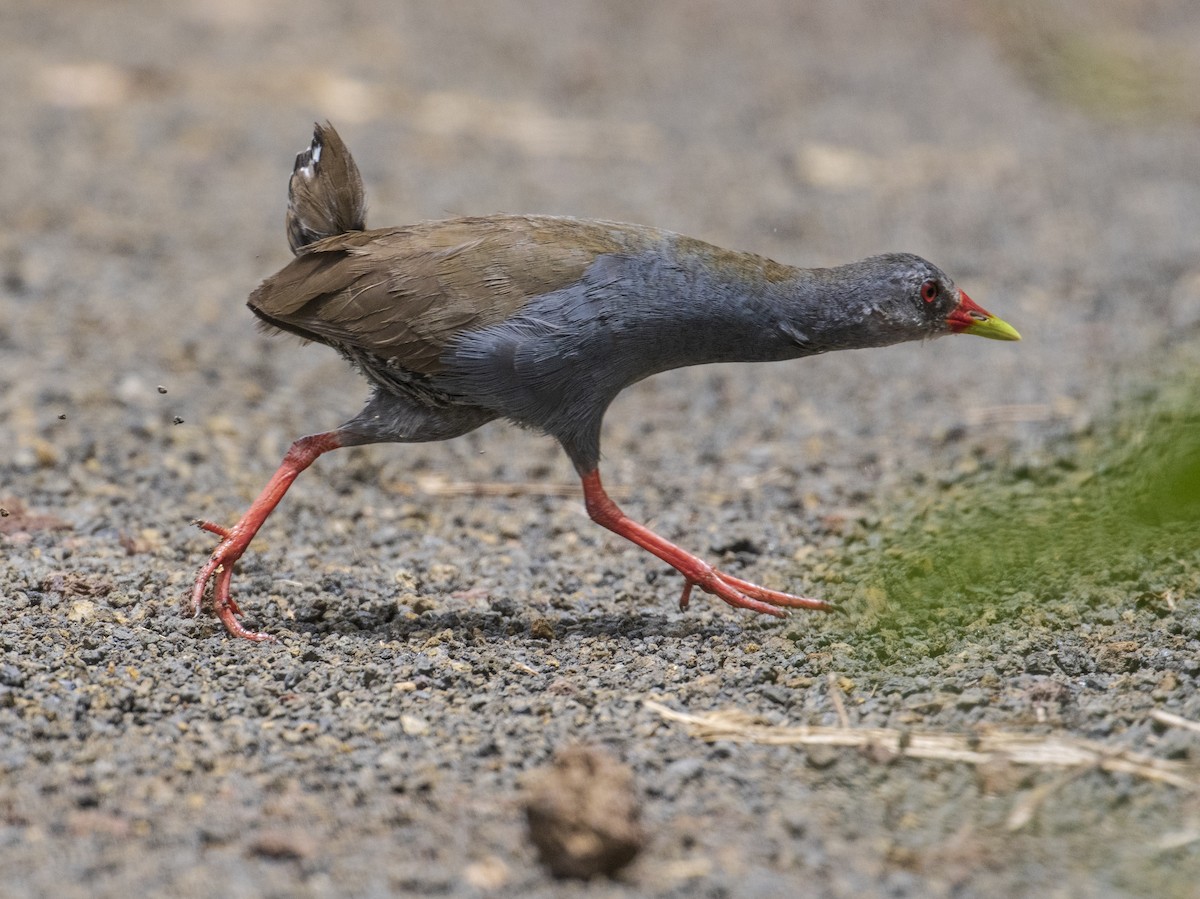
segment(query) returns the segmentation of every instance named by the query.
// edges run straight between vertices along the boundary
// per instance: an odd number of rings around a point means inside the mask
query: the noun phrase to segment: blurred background
[[[199,0],[188,4],[8,3],[1,70],[4,83],[0,325],[5,392],[0,419],[25,465],[64,455],[105,412],[127,412],[157,434],[168,410],[194,426],[219,413],[229,394],[247,392],[293,426],[323,429],[350,415],[363,389],[333,354],[255,336],[240,302],[257,281],[287,261],[280,223],[292,157],[306,144],[312,119],[330,119],[342,132],[364,170],[373,225],[497,211],[557,213],[643,222],[802,265],[831,264],[889,250],[915,251],[936,261],[982,304],[1016,324],[1027,340],[1017,348],[961,341],[818,361],[772,374],[775,413],[799,420],[798,438],[863,426],[911,437],[1003,420],[1005,438],[1074,417],[1170,340],[1193,335],[1200,321],[1200,187],[1195,152],[1200,110],[1200,19],[1191,3],[1141,0],[975,3],[720,3],[312,3]],[[719,388],[738,373],[668,375],[689,394]],[[82,402],[90,420],[62,428],[56,416]],[[176,391],[169,402],[146,390],[169,376]],[[927,412],[916,420],[909,400],[921,400]]]
[[[794,264],[834,264],[886,251],[919,252],[944,268],[978,303],[1012,323],[1025,339],[1017,345],[959,338],[771,366],[721,366],[663,374],[622,395],[605,424],[605,481],[634,515],[766,584],[812,590],[817,548],[835,555],[850,535],[906,526],[879,516],[897,491],[1036,464],[1053,441],[1083,442],[1115,405],[1138,407],[1196,371],[1200,335],[1200,5],[1193,0],[6,0],[0,13],[0,592],[29,602],[11,614],[3,683],[26,684],[31,709],[75,689],[53,674],[98,640],[149,679],[171,680],[173,658],[194,660],[200,691],[225,688],[206,679],[215,653],[232,684],[260,669],[289,684],[278,656],[221,643],[210,621],[182,618],[180,600],[212,541],[187,523],[197,516],[232,522],[297,436],[334,427],[358,410],[367,387],[333,352],[265,336],[244,297],[290,258],[283,230],[287,180],[315,120],[331,120],[363,170],[369,226],[465,214],[536,212],[643,222]],[[378,650],[370,638],[348,642],[338,628],[384,634],[413,585],[438,615],[465,606],[489,622],[486,596],[517,608],[624,621],[639,607],[677,627],[754,628],[710,603],[692,613],[700,625],[678,623],[674,585],[585,520],[570,464],[550,441],[497,423],[449,444],[367,448],[331,455],[297,485],[235,581],[256,626],[340,640],[346,658]],[[128,831],[65,830],[51,800],[67,772],[93,769],[69,715],[38,719],[38,757],[0,752],[12,791],[13,843],[30,881],[66,846],[82,870],[107,851],[116,869],[155,868],[177,895],[211,893],[209,846],[237,845],[223,821],[259,801],[280,762],[232,750],[235,791],[185,768],[184,787],[157,781],[161,758],[147,760],[207,699],[146,713],[105,736],[113,795],[136,796],[164,851],[142,857]],[[444,853],[465,841],[505,856],[512,775],[538,748],[504,743],[489,756],[440,737],[396,741],[404,768],[427,766],[445,778],[398,826],[392,792],[366,791],[356,812],[326,751],[282,747],[298,778],[329,791],[300,817],[335,855],[327,869],[362,875],[386,863],[363,846],[393,847],[395,825],[464,896],[488,878],[463,879]],[[960,856],[865,856],[856,850],[890,827],[834,768],[825,889],[856,896],[888,871],[975,872],[972,850],[1000,858],[995,870],[1039,856],[1055,880],[1062,860],[1085,852],[1095,892],[1134,892],[1172,876],[1136,840],[1097,841],[1077,829],[1070,805],[1053,841],[1009,839],[976,819],[987,848],[963,850]],[[757,826],[765,817],[699,805],[689,838],[663,825],[679,856],[708,855],[735,893],[746,870],[794,874],[819,828],[773,824],[787,850],[765,860]],[[852,666],[852,623],[805,618],[816,648],[766,630],[756,638],[818,679],[785,700],[805,720],[830,720],[821,664]],[[773,801],[791,778],[728,758],[711,759],[699,801],[748,794]],[[648,630],[669,635],[636,666],[686,694],[697,651],[708,665],[708,646],[652,618]],[[420,700],[433,724],[487,734],[507,707],[465,707],[453,690]],[[388,741],[332,699],[326,714],[372,752]],[[337,695],[374,701],[355,667],[320,665]],[[865,684],[883,663],[929,674],[882,639],[858,670]],[[639,776],[653,775],[664,756],[661,730],[640,730]],[[733,697],[753,699],[762,679],[721,656]],[[99,578],[126,603],[51,601]],[[72,668],[98,695],[114,695],[123,670]],[[409,647],[387,653],[373,677],[412,677]],[[437,487],[502,483],[526,494],[485,499]],[[1085,799],[1083,817],[1099,826],[1128,796]],[[242,745],[231,721],[183,752]],[[217,837],[198,846],[178,791]],[[637,713],[613,698],[612,732],[625,737]],[[1001,695],[1024,668],[995,663],[992,688]],[[572,688],[623,693],[602,671]],[[1139,812],[1138,833],[1158,833],[1160,808]],[[480,670],[512,672],[508,643]],[[984,655],[1011,647],[1010,633],[973,644]],[[661,825],[680,807],[668,795],[650,812]],[[663,869],[641,875],[651,885],[688,883]],[[1190,702],[1185,667],[1165,695]],[[1000,893],[1019,894],[1031,881],[1002,879]],[[1047,647],[1072,637],[1074,623],[1045,637]],[[1022,637],[1029,596],[1011,614]],[[539,702],[568,703],[543,683]]]
[[[357,388],[330,354],[262,343],[249,335],[241,295],[287,259],[279,225],[290,162],[314,119],[335,121],[364,169],[373,225],[490,211],[538,211],[648,223],[799,264],[827,264],[889,250],[909,250],[935,259],[983,304],[1016,323],[1027,338],[1022,347],[939,346],[927,354],[888,349],[858,402],[871,421],[896,399],[880,382],[896,365],[914,392],[965,378],[970,407],[1028,405],[995,414],[1018,418],[1061,415],[1093,397],[1118,367],[1199,323],[1198,188],[1194,153],[1200,79],[1195,11],[1184,1],[922,3],[898,11],[888,4],[636,4],[306,4],[201,0],[187,4],[9,4],[6,13],[2,207],[7,424],[27,447],[46,422],[12,422],[13,409],[38,406],[29,392],[68,388],[95,361],[97,402],[110,402],[119,385],[203,371],[242,389],[228,362],[251,352],[284,379],[337,378],[336,393]],[[789,401],[822,403],[810,382],[844,382],[866,357],[770,375],[806,383]]]

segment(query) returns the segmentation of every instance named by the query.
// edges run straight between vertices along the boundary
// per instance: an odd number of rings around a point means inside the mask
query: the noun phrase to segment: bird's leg
[[[680,572],[686,581],[680,600],[680,609],[687,608],[693,586],[697,586],[734,606],[780,617],[785,615],[784,608],[805,608],[832,612],[833,607],[825,601],[797,596],[765,588],[724,573],[627,517],[602,488],[598,468],[582,475],[585,506],[592,520],[647,550]]]
[[[238,619],[240,609],[229,593],[234,564],[243,554],[259,529],[280,501],[296,477],[322,454],[345,445],[343,436],[338,430],[300,438],[292,444],[274,475],[240,520],[229,529],[204,520],[195,522],[199,527],[223,538],[195,579],[192,593],[194,612],[199,615],[209,579],[213,582],[213,609],[230,635],[256,641],[273,640],[269,634],[247,630]]]

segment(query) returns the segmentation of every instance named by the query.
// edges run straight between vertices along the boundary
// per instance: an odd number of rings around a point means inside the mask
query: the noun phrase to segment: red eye
[[[937,282],[930,280],[926,280],[922,285],[920,291],[921,298],[927,303],[932,303],[937,299],[939,291]]]

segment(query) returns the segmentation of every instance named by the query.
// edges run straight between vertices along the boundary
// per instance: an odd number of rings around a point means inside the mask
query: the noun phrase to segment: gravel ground
[[[1028,472],[1086,466],[1112,406],[1154,403],[1156,379],[1178,384],[1200,332],[1200,8],[1189,2],[527,2],[422,3],[198,0],[185,4],[11,1],[0,30],[0,210],[0,548],[0,648],[0,866],[8,896],[674,895],[685,896],[1189,896],[1200,876],[1200,734],[1162,716],[1200,720],[1200,556],[1193,541],[1165,545],[1120,576],[1091,570],[1014,589],[983,579],[924,605],[901,606],[863,580],[869,554],[918,524],[914,513],[1001,485],[1013,514],[1053,484]],[[373,225],[493,211],[558,213],[644,222],[801,264],[829,264],[891,249],[921,252],[1026,336],[1020,345],[957,339],[766,366],[723,366],[668,373],[630,389],[609,412],[604,478],[631,514],[748,578],[837,600],[848,614],[761,620],[697,596],[686,615],[674,608],[680,579],[586,519],[569,463],[549,440],[497,423],[452,443],[343,450],[305,473],[242,563],[233,584],[250,624],[280,636],[269,646],[230,640],[211,617],[189,618],[183,596],[213,542],[190,519],[236,520],[295,436],[332,427],[355,412],[367,389],[330,350],[257,334],[243,297],[288,258],[282,225],[287,173],[315,118],[337,124],[364,171]],[[632,769],[647,842],[617,879],[557,882],[539,866],[523,822],[522,780],[575,742],[599,745]],[[1071,768],[996,756],[980,763],[904,756],[866,728],[901,729],[910,748],[935,735],[965,735],[976,749],[1004,734],[1098,742],[1109,762]],[[704,736],[666,710],[783,726],[835,726],[859,746],[765,745],[763,729]],[[1157,766],[1109,771],[1127,752]]]

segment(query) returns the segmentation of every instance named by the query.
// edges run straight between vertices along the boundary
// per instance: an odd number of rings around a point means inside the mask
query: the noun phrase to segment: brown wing
[[[447,342],[458,332],[505,320],[533,298],[577,281],[600,254],[636,251],[655,239],[658,232],[636,226],[553,217],[494,216],[423,223],[406,227],[341,234],[316,243],[251,294],[248,305],[268,324],[327,344],[361,349],[414,372],[436,373]]]

